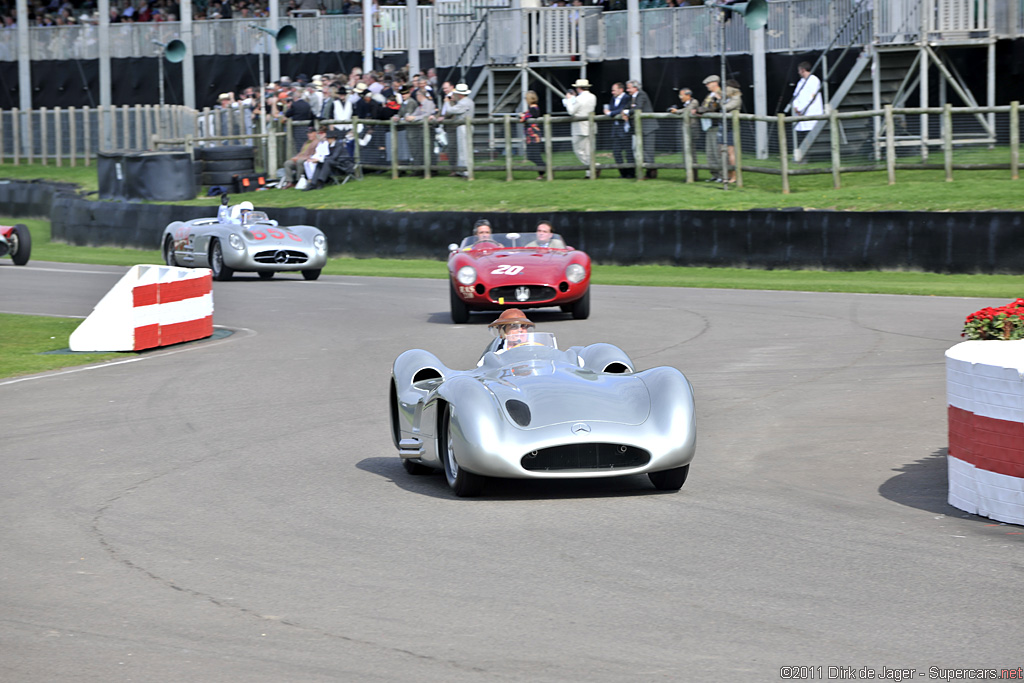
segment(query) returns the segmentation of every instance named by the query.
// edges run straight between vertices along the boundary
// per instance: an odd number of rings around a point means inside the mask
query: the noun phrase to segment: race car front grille
[[[270,250],[259,252],[255,255],[254,260],[260,263],[284,265],[305,263],[308,259],[307,255],[300,251],[280,249],[281,250]]]
[[[556,290],[551,287],[539,285],[515,285],[511,286],[495,287],[490,290],[490,295],[493,301],[499,301],[502,297],[506,303],[526,303],[551,300],[556,296]]]
[[[520,461],[524,469],[531,471],[560,470],[583,470],[633,468],[645,465],[650,461],[650,453],[645,450],[631,446],[607,443],[584,443],[551,447],[526,454]]]

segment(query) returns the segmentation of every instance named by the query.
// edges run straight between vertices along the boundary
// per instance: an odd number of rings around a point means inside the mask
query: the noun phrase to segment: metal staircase
[[[995,32],[989,28],[994,22],[994,0],[883,0],[876,5],[873,15],[873,41],[862,50],[840,85],[828,99],[828,110],[847,111],[878,110],[888,103],[895,107],[930,106],[929,73],[933,66],[939,73],[939,104],[945,104],[948,87],[967,106],[980,106],[970,84],[958,72],[944,49],[950,47],[977,46],[988,50],[987,105],[994,106]],[[881,158],[883,147],[879,119],[847,120],[841,125],[844,149]],[[896,147],[918,149],[922,157],[927,158],[930,145],[937,145],[941,137],[932,127],[938,123],[923,113],[917,121],[897,120]],[[830,153],[821,133],[829,123],[821,120],[808,134],[795,152],[796,160],[826,156]],[[995,141],[994,116],[977,114],[977,124],[969,134],[959,133],[954,143],[990,143]],[[827,83],[835,70],[829,71],[825,63],[823,83]],[[829,50],[837,46],[834,40],[816,64],[822,63]],[[842,66],[842,56],[832,64]]]

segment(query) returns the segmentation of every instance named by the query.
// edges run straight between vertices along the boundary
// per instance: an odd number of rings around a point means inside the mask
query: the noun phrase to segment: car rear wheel
[[[688,474],[689,464],[681,467],[655,472],[648,473],[648,477],[657,490],[678,491],[682,486],[686,480]]]
[[[455,289],[454,285],[450,283],[450,302],[451,318],[454,324],[464,324],[468,322],[469,316],[469,310],[467,305],[459,297]]]
[[[31,235],[27,227],[22,224],[15,224],[9,238],[10,246],[10,251],[14,264],[20,266],[28,263],[31,251]]]
[[[310,281],[314,281],[318,279],[321,273],[321,269],[311,269],[302,271],[302,274],[305,280]]]
[[[439,436],[441,454],[445,475],[450,487],[458,497],[474,497],[480,495],[485,478],[479,475],[467,471],[458,464],[451,433],[451,407],[446,404],[442,424],[442,430]]]
[[[230,280],[233,276],[234,270],[224,264],[223,253],[221,245],[219,240],[215,239],[211,242],[210,253],[210,266],[212,271],[213,279],[220,281]]]
[[[571,314],[574,319],[580,320],[584,320],[588,318],[590,313],[590,294],[589,287],[583,297],[572,304]]]
[[[258,271],[258,275],[260,279],[268,280],[274,278],[274,271]]]
[[[174,241],[169,235],[165,240],[164,244],[163,255],[165,262],[167,266],[176,267],[177,265],[174,253]]]

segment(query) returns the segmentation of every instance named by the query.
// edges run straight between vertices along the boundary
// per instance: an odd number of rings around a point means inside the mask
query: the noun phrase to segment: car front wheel
[[[177,265],[175,257],[174,242],[172,238],[169,236],[165,239],[164,246],[164,252],[163,254],[166,265],[172,267],[176,267]]]
[[[31,251],[31,235],[27,227],[21,223],[14,225],[9,241],[12,259],[15,265],[24,265],[28,263]]]
[[[302,271],[302,274],[305,280],[310,281],[314,281],[318,279],[321,273],[321,269],[311,269]]]
[[[214,239],[210,248],[210,265],[212,272],[213,279],[220,281],[230,280],[233,276],[234,270],[224,264],[223,251],[219,240]]]
[[[459,298],[454,285],[450,283],[450,302],[451,318],[454,324],[464,324],[468,322],[469,318],[469,310],[467,305]]]
[[[678,491],[684,483],[688,474],[689,464],[681,467],[655,472],[648,473],[648,477],[657,490]]]
[[[580,320],[584,320],[588,318],[590,313],[590,294],[589,287],[585,294],[578,300],[572,304],[571,314],[574,319]]]
[[[446,404],[442,424],[442,430],[439,438],[443,465],[446,478],[450,487],[458,497],[471,497],[480,496],[485,478],[479,475],[470,472],[459,466],[455,452],[451,432],[451,407]]]

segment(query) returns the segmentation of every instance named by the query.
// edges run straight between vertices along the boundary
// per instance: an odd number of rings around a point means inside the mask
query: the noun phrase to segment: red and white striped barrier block
[[[1009,523],[1024,524],[1024,341],[966,341],[946,351],[949,434],[948,464],[949,478],[949,503],[962,510]]]
[[[72,351],[135,351],[209,337],[213,332],[212,275],[210,269],[192,269],[153,265],[136,265],[102,298],[93,311],[70,336],[69,346]]]

